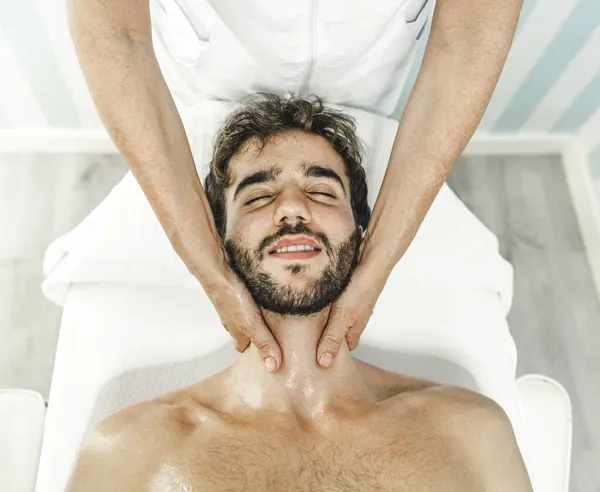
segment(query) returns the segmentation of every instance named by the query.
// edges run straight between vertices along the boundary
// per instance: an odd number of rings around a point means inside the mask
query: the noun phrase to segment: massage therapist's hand
[[[204,286],[206,292],[219,314],[221,322],[234,340],[236,350],[241,353],[245,351],[251,342],[255,345],[261,357],[267,363],[268,357],[274,357],[276,366],[272,369],[267,365],[268,370],[275,370],[281,365],[282,353],[278,343],[265,322],[260,309],[242,281],[235,274],[227,264],[222,267],[223,273],[223,280],[215,284]]]
[[[337,300],[333,303],[330,311],[329,318],[317,347],[317,361],[323,367],[331,367],[326,364],[325,359],[321,362],[322,355],[328,353],[332,356],[331,363],[332,365],[345,337],[350,352],[358,346],[359,340],[373,312],[375,305],[388,277],[391,270],[374,261],[364,249],[365,242],[362,242],[359,257],[359,263],[353,273],[349,285]]]

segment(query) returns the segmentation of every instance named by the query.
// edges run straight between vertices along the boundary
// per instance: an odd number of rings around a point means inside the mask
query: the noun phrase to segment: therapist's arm
[[[202,279],[211,275],[211,268],[222,262],[222,256],[211,211],[199,179],[180,117],[159,67],[152,45],[148,0],[68,0],[67,9],[71,34],[87,84],[104,125],[142,188],[169,238],[179,254],[193,273]],[[200,265],[193,249],[201,250],[205,261]]]
[[[407,250],[439,190],[477,128],[497,83],[511,45],[523,0],[437,0],[429,39],[419,73],[399,125],[382,185],[372,214],[364,241],[364,253],[347,289],[333,305],[328,323],[318,347],[317,360],[324,351],[336,355],[345,336],[351,351],[356,347],[389,274]]]
[[[368,246],[385,268],[390,269],[401,259],[414,237],[436,195],[477,128],[496,86],[512,42],[523,0],[437,0],[429,39],[419,73],[398,128],[384,180],[369,223]]]
[[[104,125],[139,183],[175,250],[191,272],[201,283],[216,308],[225,327],[235,338],[237,351],[243,352],[252,340],[264,360],[272,353],[281,362],[280,348],[264,322],[260,310],[243,284],[229,267],[207,198],[198,176],[181,119],[160,69],[152,46],[149,0],[67,0],[69,28],[86,82]]]

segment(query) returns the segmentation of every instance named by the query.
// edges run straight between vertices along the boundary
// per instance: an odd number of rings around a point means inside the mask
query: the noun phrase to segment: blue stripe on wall
[[[40,107],[50,125],[58,127],[81,127],[75,104],[68,91],[65,79],[55,57],[50,40],[47,34],[40,15],[32,0],[19,0],[21,1],[0,2],[0,25],[4,30],[16,58],[30,83]]]
[[[600,2],[596,0],[581,0],[575,7],[568,18],[536,64],[525,81],[504,111],[492,129],[493,132],[514,132],[519,130],[562,73],[567,67],[578,51],[586,42],[600,22]]]
[[[600,179],[600,144],[598,144],[592,152],[588,156],[588,160],[590,168],[590,174],[593,179]]]
[[[401,95],[396,108],[390,117],[399,120],[400,120],[419,72],[429,36],[432,22],[431,17],[424,26],[425,32],[419,38],[420,42],[417,46],[415,55]],[[526,23],[536,5],[539,0],[525,0],[520,15],[515,34],[515,38]]]
[[[538,1],[539,0],[524,0],[522,8],[516,29],[514,38],[516,39],[523,27],[526,23]]]
[[[401,118],[413,87],[419,72],[429,36],[431,27],[431,18],[426,23],[426,27],[425,31],[421,36],[415,49],[414,57],[400,97],[396,108],[390,117],[399,121]]]
[[[568,109],[555,124],[551,131],[554,132],[573,132],[580,128],[596,110],[600,105],[600,69],[596,75],[582,91]]]

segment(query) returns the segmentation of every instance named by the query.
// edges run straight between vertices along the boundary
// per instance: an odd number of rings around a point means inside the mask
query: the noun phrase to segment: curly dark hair
[[[292,130],[300,130],[317,134],[326,139],[344,161],[346,174],[350,181],[351,204],[355,223],[366,230],[371,214],[371,210],[368,204],[366,174],[362,164],[364,145],[356,135],[356,123],[353,117],[342,112],[325,106],[323,101],[319,96],[312,95],[307,99],[292,97],[284,99],[275,94],[260,92],[246,97],[242,102],[242,106],[229,114],[215,137],[212,156],[204,187],[214,218],[218,233],[224,240],[226,227],[225,191],[229,183],[229,161],[247,140],[256,136],[258,156],[262,152],[266,144],[274,137]]]

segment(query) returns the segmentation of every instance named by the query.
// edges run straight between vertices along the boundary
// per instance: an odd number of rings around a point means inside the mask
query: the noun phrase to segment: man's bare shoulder
[[[531,486],[528,474],[516,440],[511,421],[501,406],[493,400],[479,393],[455,386],[436,384],[403,395],[405,401],[399,400],[398,405],[408,405],[429,425],[432,432],[439,436],[444,436],[455,451],[463,454],[480,476],[481,481],[486,484],[483,490],[499,491],[531,492]]]
[[[155,399],[143,402],[127,407],[107,417],[98,423],[85,437],[74,472],[66,492],[91,492],[106,490],[107,483],[118,483],[122,490],[133,492],[139,490],[160,467],[164,460],[171,453],[176,454],[182,440],[196,431],[199,420],[195,415],[194,404],[184,390]]]
[[[162,396],[155,399],[141,402],[124,408],[110,415],[98,423],[94,429],[95,433],[110,434],[117,434],[121,435],[124,429],[135,429],[136,433],[149,426],[148,424],[160,422],[165,423],[179,417],[183,416],[182,409],[186,407],[185,403],[184,392],[170,393],[168,397]]]
[[[102,420],[86,438],[86,445],[93,445],[97,439],[107,442],[112,442],[115,446],[121,443],[129,449],[132,444],[142,444],[149,436],[157,444],[167,444],[180,438],[187,436],[196,431],[197,427],[205,420],[208,409],[204,408],[187,387],[183,389],[168,393],[157,398],[126,407]]]
[[[423,410],[436,412],[443,408],[446,412],[450,409],[460,412],[472,411],[493,414],[503,413],[502,409],[492,400],[479,393],[464,388],[443,384],[435,381],[410,376],[389,371],[360,359],[353,358],[362,376],[378,397],[383,398],[391,398],[399,405],[421,406]]]
[[[479,393],[465,388],[412,378],[408,378],[411,382],[410,391],[399,392],[400,399],[404,398],[408,403],[425,411],[432,417],[439,416],[446,418],[451,415],[458,417],[462,415],[468,415],[472,417],[476,415],[482,418],[496,419],[506,417],[504,410],[493,400]]]

